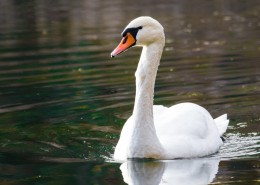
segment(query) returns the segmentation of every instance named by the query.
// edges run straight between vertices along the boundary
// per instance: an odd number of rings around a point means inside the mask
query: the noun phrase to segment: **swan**
[[[125,161],[132,158],[174,159],[179,158],[193,158],[206,156],[217,152],[223,144],[221,137],[226,130],[229,122],[226,113],[214,120],[206,109],[194,103],[181,103],[170,107],[166,107],[161,105],[153,105],[154,88],[156,75],[165,43],[165,39],[164,30],[161,24],[156,20],[147,16],[141,16],[131,21],[126,27],[122,33],[122,39],[118,46],[111,52],[111,57],[114,57],[134,46],[142,46],[142,51],[135,75],[136,79],[136,90],[134,106],[132,116],[128,119],[124,125],[118,142],[115,148],[114,155],[114,160]]]

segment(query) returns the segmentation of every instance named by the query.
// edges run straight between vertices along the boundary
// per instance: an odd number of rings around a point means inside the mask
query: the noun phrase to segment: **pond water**
[[[163,184],[258,184],[260,180],[260,117],[259,113],[260,95],[260,1],[256,0],[246,1],[224,0],[164,1],[105,1],[93,0],[63,1],[59,0],[19,1],[1,0],[0,5],[0,172],[0,184],[6,185],[13,184]],[[149,15],[159,20],[165,29],[166,44],[157,77],[155,91],[155,104],[171,105],[177,103],[189,101],[202,105],[215,117],[227,112],[230,121],[225,143],[220,152],[207,158],[198,159],[163,161],[131,161],[121,164],[111,159],[123,124],[132,112],[135,92],[134,75],[141,49],[134,48],[114,59],[110,59],[110,53],[121,39],[120,33],[130,20],[141,15]]]

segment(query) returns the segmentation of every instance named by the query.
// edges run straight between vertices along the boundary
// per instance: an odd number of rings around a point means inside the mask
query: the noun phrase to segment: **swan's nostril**
[[[128,36],[126,36],[123,41],[122,44],[125,44],[127,42]]]

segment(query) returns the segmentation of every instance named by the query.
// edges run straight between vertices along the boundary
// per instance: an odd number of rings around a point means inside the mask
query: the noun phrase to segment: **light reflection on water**
[[[125,182],[130,185],[145,184],[153,185],[164,184],[181,184],[185,185],[192,184],[208,184],[213,181],[218,170],[219,160],[217,159],[195,159],[191,160],[178,160],[163,162],[145,162],[129,161],[121,165],[120,168]]]
[[[256,170],[252,165],[259,156],[259,106],[260,102],[259,50],[260,10],[258,1],[238,3],[231,0],[206,2],[198,0],[190,2],[177,1],[173,2],[147,1],[130,4],[126,6],[122,1],[108,1],[84,0],[75,2],[71,1],[28,1],[21,3],[4,0],[0,2],[0,92],[0,157],[1,165],[10,170],[0,177],[10,182],[9,176],[18,176],[24,169],[31,170],[46,168],[54,173],[50,164],[61,164],[56,166],[60,170],[56,175],[72,173],[69,169],[62,171],[62,167],[80,170],[86,166],[89,175],[93,171],[97,174],[113,174],[116,178],[114,182],[122,183],[121,174],[116,163],[100,163],[96,161],[110,160],[122,126],[132,111],[135,90],[134,81],[134,74],[141,49],[135,48],[113,60],[109,58],[110,53],[119,41],[121,31],[130,20],[140,15],[152,15],[164,25],[166,34],[166,45],[157,77],[155,91],[155,104],[171,105],[179,102],[192,101],[205,107],[216,117],[227,112],[231,121],[226,137],[226,143],[213,158],[220,158],[219,174],[226,170],[234,175],[233,166],[239,165],[235,159],[240,159],[243,165],[248,165],[253,175]],[[29,173],[21,175],[24,179],[39,175]],[[96,180],[105,183],[108,177],[104,175],[100,181]],[[74,164],[65,165],[64,163],[79,162],[78,166]],[[20,171],[15,163],[23,165]],[[88,164],[81,164],[84,160]]]

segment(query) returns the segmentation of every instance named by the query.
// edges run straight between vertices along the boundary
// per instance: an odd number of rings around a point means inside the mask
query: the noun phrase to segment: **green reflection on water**
[[[109,57],[110,52],[120,39],[120,34],[126,23],[136,16],[149,14],[161,21],[165,28],[167,40],[155,87],[155,103],[169,106],[178,102],[191,101],[205,106],[215,117],[225,112],[229,114],[231,121],[226,138],[227,142],[216,156],[228,159],[245,158],[249,160],[235,161],[221,161],[218,174],[215,181],[232,183],[249,184],[257,182],[256,172],[259,167],[258,163],[259,153],[259,61],[259,29],[260,17],[258,1],[236,2],[231,0],[206,2],[198,0],[190,2],[167,2],[155,1],[151,3],[143,2],[136,2],[128,6],[120,1],[98,1],[94,0],[80,1],[29,1],[23,2],[2,0],[0,4],[0,81],[0,138],[1,184],[32,184],[36,182],[58,184],[70,183],[87,184],[124,184],[117,164],[104,163],[105,159],[110,158],[119,135],[122,126],[131,113],[134,99],[134,74],[141,49],[134,49],[112,61]]]

